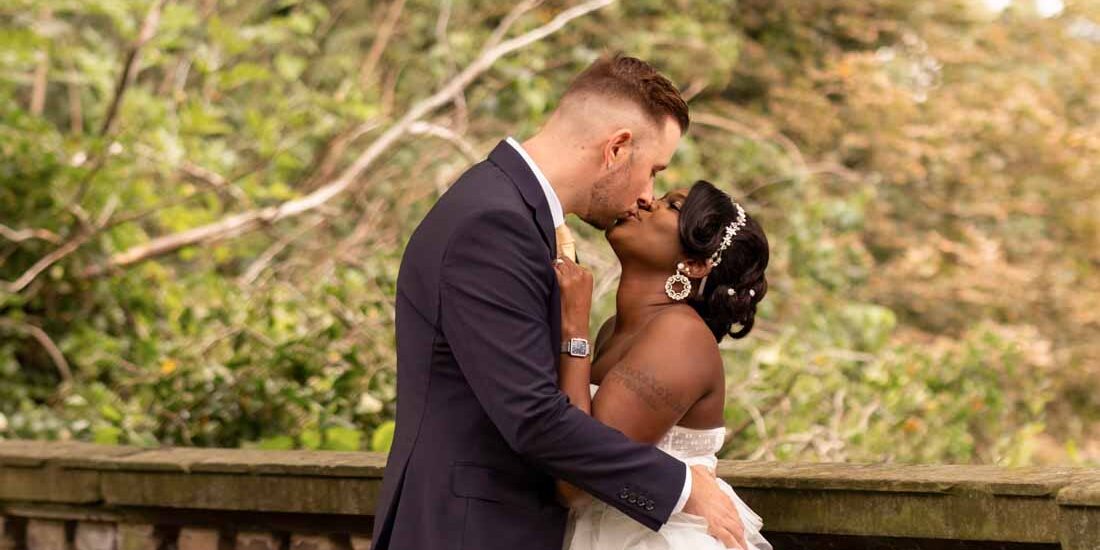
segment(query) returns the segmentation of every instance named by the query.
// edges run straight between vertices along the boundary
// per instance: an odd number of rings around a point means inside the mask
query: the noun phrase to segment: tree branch
[[[312,190],[320,187],[323,183],[331,178],[348,147],[362,136],[377,128],[381,124],[376,118],[358,124],[344,131],[340,132],[330,139],[317,157],[310,174],[301,188],[307,190]]]
[[[331,253],[327,254],[322,258],[313,262],[314,266],[311,270],[310,280],[322,281],[327,279],[330,268],[338,258],[342,257],[345,253],[375,233],[386,203],[381,200],[374,200],[363,211],[353,231],[346,237],[340,240],[335,246],[331,247]]]
[[[50,61],[49,46],[47,43],[43,48],[35,53],[37,61],[29,105],[29,109],[32,114],[38,116],[42,115],[44,110],[49,80],[48,79]],[[49,7],[42,7],[40,14],[40,23],[47,24],[52,18],[52,13]]]
[[[13,293],[17,293],[23,290],[43,272],[56,262],[66,257],[93,237],[108,221],[118,203],[117,196],[112,195],[96,223],[92,227],[80,231],[68,241],[40,259],[18,278],[11,282],[3,282],[6,291]]]
[[[324,216],[319,216],[295,232],[280,239],[266,249],[246,270],[238,279],[238,283],[242,285],[251,285],[275,258],[280,253],[288,246],[315,228],[323,224],[326,220]]]
[[[346,191],[361,174],[406,133],[413,124],[444,104],[452,101],[455,96],[502,57],[542,39],[559,30],[572,20],[612,4],[615,0],[589,0],[564,11],[545,24],[525,34],[503,42],[483,53],[439,91],[415,104],[406,114],[369,145],[365,151],[332,181],[305,196],[270,207],[252,210],[229,216],[218,221],[178,233],[164,236],[113,255],[106,263],[89,267],[82,274],[87,277],[100,276],[112,269],[127,266],[157,256],[173,252],[186,246],[228,238],[250,231],[264,224],[274,223],[313,210]]]
[[[61,239],[56,233],[45,229],[13,229],[3,224],[0,224],[0,236],[13,242],[20,242],[33,239],[44,240],[55,244],[60,243]]]
[[[162,9],[170,0],[156,0],[150,7],[137,36],[128,53],[111,102],[98,135],[104,137],[113,132],[117,119],[120,106],[126,91],[138,73],[141,49],[153,36],[158,26]],[[101,169],[106,160],[106,150],[101,146],[93,154],[87,170],[80,180],[76,192],[69,202],[70,205],[77,204],[82,200],[91,182]]]
[[[450,42],[447,29],[452,11],[453,4],[452,0],[442,0],[441,6],[435,29],[436,39],[443,49],[448,72],[446,76],[450,77],[458,72],[458,68]],[[464,93],[458,93],[454,100],[455,113],[454,120],[455,131],[459,134],[465,134],[468,124],[468,107]]]
[[[190,161],[185,160],[181,164],[179,168],[182,173],[202,183],[215,191],[219,194],[226,194],[233,197],[233,199],[243,204],[249,205],[250,201],[247,195],[238,187],[230,182],[222,175],[198,165]]]
[[[543,0],[524,0],[518,4],[505,16],[486,42],[483,46],[483,52],[497,46],[518,19],[524,14],[540,5]]]
[[[70,82],[66,85],[69,110],[70,128],[70,132],[74,135],[79,135],[83,133],[84,129],[84,125],[82,105],[79,82]],[[66,57],[65,61],[68,68],[71,72],[76,72],[75,65],[71,57]]]
[[[801,169],[805,169],[807,164],[799,148],[788,137],[777,131],[771,133],[773,135],[766,135],[737,120],[709,113],[692,114],[692,121],[703,125],[720,129],[759,141],[773,141],[782,147]]]
[[[71,370],[64,356],[60,350],[45,331],[38,327],[27,323],[16,323],[7,319],[0,319],[0,327],[5,327],[11,330],[24,333],[32,337],[45,351],[50,358],[58,372],[63,384],[69,384],[72,380]]]
[[[709,85],[704,79],[700,78],[692,81],[686,89],[682,92],[682,97],[685,102],[689,102],[702,92]]]
[[[163,8],[171,0],[156,0],[150,7],[143,22],[137,37],[131,46],[118,81],[114,95],[100,131],[100,136],[106,135],[114,129],[119,109],[126,91],[135,78],[140,68],[140,56],[142,47],[153,37],[159,25],[160,18]]]
[[[422,121],[418,121],[409,126],[409,133],[415,135],[428,135],[442,139],[451,144],[470,161],[478,161],[478,155],[473,146],[463,137],[449,128],[443,126]]]
[[[364,88],[368,87],[374,72],[391,37],[405,5],[406,0],[393,0],[389,6],[385,19],[360,69],[360,85]]]
[[[46,94],[48,83],[49,55],[47,51],[40,51],[35,54],[38,61],[35,70],[30,102],[30,113],[39,117],[43,112],[45,104]]]
[[[721,450],[719,451],[718,456],[723,457],[732,449],[734,443],[741,434],[751,426],[755,424],[759,426],[763,425],[763,416],[769,413],[778,406],[785,400],[790,397],[794,387],[802,373],[796,373],[788,382],[782,391],[773,396],[769,403],[758,409],[754,407],[748,406],[750,413],[750,418],[743,421],[740,425],[733,427],[727,426],[727,433],[726,440]],[[760,433],[763,439],[764,434]]]

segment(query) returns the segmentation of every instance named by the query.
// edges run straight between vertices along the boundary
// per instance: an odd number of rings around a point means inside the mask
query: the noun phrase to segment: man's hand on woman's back
[[[691,494],[683,510],[686,513],[702,517],[708,522],[708,532],[729,548],[743,549],[747,546],[744,533],[744,526],[737,509],[727,495],[721,491],[717,484],[717,479],[710,470],[702,466],[697,465],[690,468],[692,477],[692,489]]]

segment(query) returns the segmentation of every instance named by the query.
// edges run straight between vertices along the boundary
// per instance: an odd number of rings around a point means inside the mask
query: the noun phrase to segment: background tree
[[[0,372],[0,435],[145,444],[384,449],[393,411],[392,295],[400,254],[412,228],[451,181],[505,135],[528,136],[539,127],[570,78],[603,51],[621,50],[652,61],[680,84],[692,107],[693,126],[659,188],[706,178],[726,188],[763,222],[774,246],[770,288],[751,338],[723,346],[730,379],[727,457],[1020,463],[1100,461],[1100,403],[1092,390],[1100,381],[1100,228],[1098,72],[1100,3],[1070,2],[1054,15],[1018,0],[1000,12],[977,0],[856,0],[556,2],[284,0],[269,2],[191,0],[7,1],[0,9]],[[597,319],[610,314],[617,267],[600,234],[577,224],[582,254],[597,274]]]

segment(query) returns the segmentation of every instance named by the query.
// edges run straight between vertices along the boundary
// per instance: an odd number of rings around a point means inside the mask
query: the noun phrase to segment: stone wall
[[[374,506],[386,457],[370,453],[231,450],[182,448],[144,449],[75,443],[0,441],[0,550],[368,550]],[[1033,549],[1100,550],[1100,471],[1076,468],[1010,469],[986,466],[820,464],[723,461],[718,471],[762,517],[776,549]]]

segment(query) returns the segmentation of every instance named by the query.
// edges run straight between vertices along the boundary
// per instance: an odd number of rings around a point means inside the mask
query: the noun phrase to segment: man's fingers
[[[721,519],[723,525],[732,531],[739,532],[744,529],[739,513],[734,506],[733,509],[723,514]]]
[[[720,505],[722,509],[719,514],[715,516],[713,521],[708,521],[708,531],[726,547],[741,550],[747,548],[744,533],[744,528],[736,508],[727,500],[723,500]]]
[[[726,548],[736,548],[742,550],[746,548],[743,535],[741,532],[741,525],[727,515],[723,515],[716,518],[716,521],[708,522],[710,533],[723,543]]]
[[[733,533],[719,526],[715,526],[710,529],[710,534],[720,541],[725,548],[735,548],[739,550],[743,550],[744,546],[739,543]]]
[[[737,547],[742,549],[747,548],[747,544],[745,538],[743,526],[738,517],[738,521],[731,521],[727,524],[723,526],[725,530],[729,532]]]

